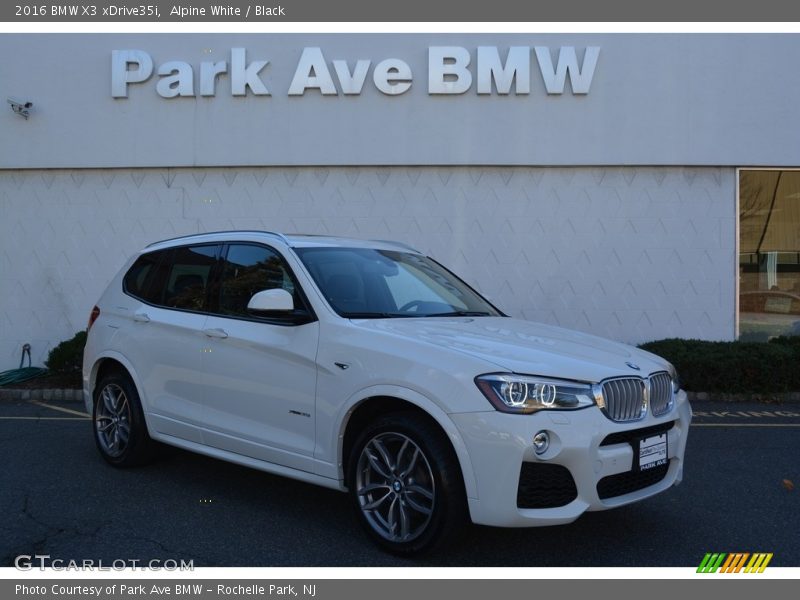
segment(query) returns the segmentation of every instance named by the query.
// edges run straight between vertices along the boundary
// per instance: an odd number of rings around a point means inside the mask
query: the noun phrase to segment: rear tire
[[[359,522],[374,542],[391,553],[407,556],[427,552],[453,541],[468,522],[465,491],[459,464],[451,445],[438,428],[427,419],[412,412],[385,415],[370,423],[356,440],[348,462],[348,478],[350,494]]]
[[[95,442],[102,457],[111,465],[122,468],[142,465],[152,461],[156,454],[156,443],[149,437],[137,389],[128,374],[120,372],[112,372],[102,377],[95,387],[93,413],[92,419]]]

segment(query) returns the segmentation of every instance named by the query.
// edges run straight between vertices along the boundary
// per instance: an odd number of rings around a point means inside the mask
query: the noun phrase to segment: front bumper
[[[673,409],[663,416],[655,417],[648,413],[644,419],[635,422],[619,423],[609,420],[598,407],[572,411],[542,411],[529,415],[517,415],[498,412],[462,413],[450,415],[460,432],[470,457],[477,485],[477,498],[468,498],[471,517],[476,524],[510,527],[554,525],[572,522],[586,511],[603,510],[634,502],[658,493],[680,482],[683,474],[683,460],[692,412],[684,391],[679,391]],[[598,484],[602,478],[632,471],[635,450],[628,441],[601,446],[604,439],[612,433],[648,428],[670,422],[674,425],[667,431],[668,465],[665,476],[654,484],[622,495],[602,498],[598,492]],[[570,471],[577,490],[575,498],[564,505],[551,508],[518,508],[517,500],[522,462],[561,465]],[[534,453],[532,439],[542,429],[550,434],[550,448],[540,457]]]

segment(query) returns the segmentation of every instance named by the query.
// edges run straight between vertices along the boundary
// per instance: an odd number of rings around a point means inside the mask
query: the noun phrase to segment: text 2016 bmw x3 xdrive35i
[[[661,358],[629,346],[561,328],[509,318],[444,267],[420,253],[397,243],[242,231],[196,235],[152,244],[129,261],[108,287],[92,312],[83,370],[85,403],[93,417],[96,445],[112,466],[138,465],[152,457],[155,441],[347,492],[366,531],[387,550],[405,554],[427,549],[455,532],[468,516],[476,524],[517,527],[570,523],[585,511],[608,509],[650,497],[681,481],[691,409],[672,366]]]

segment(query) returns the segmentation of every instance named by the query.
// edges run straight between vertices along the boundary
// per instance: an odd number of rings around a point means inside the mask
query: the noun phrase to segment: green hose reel
[[[47,368],[31,367],[31,349],[30,344],[23,344],[21,359],[19,368],[0,372],[0,387],[23,382],[43,375],[47,373]],[[26,355],[28,360],[28,367],[23,367]]]

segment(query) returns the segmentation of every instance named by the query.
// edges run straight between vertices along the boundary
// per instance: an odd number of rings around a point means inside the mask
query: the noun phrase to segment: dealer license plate
[[[641,439],[639,442],[639,469],[643,471],[667,464],[667,434],[664,433],[659,435]]]

